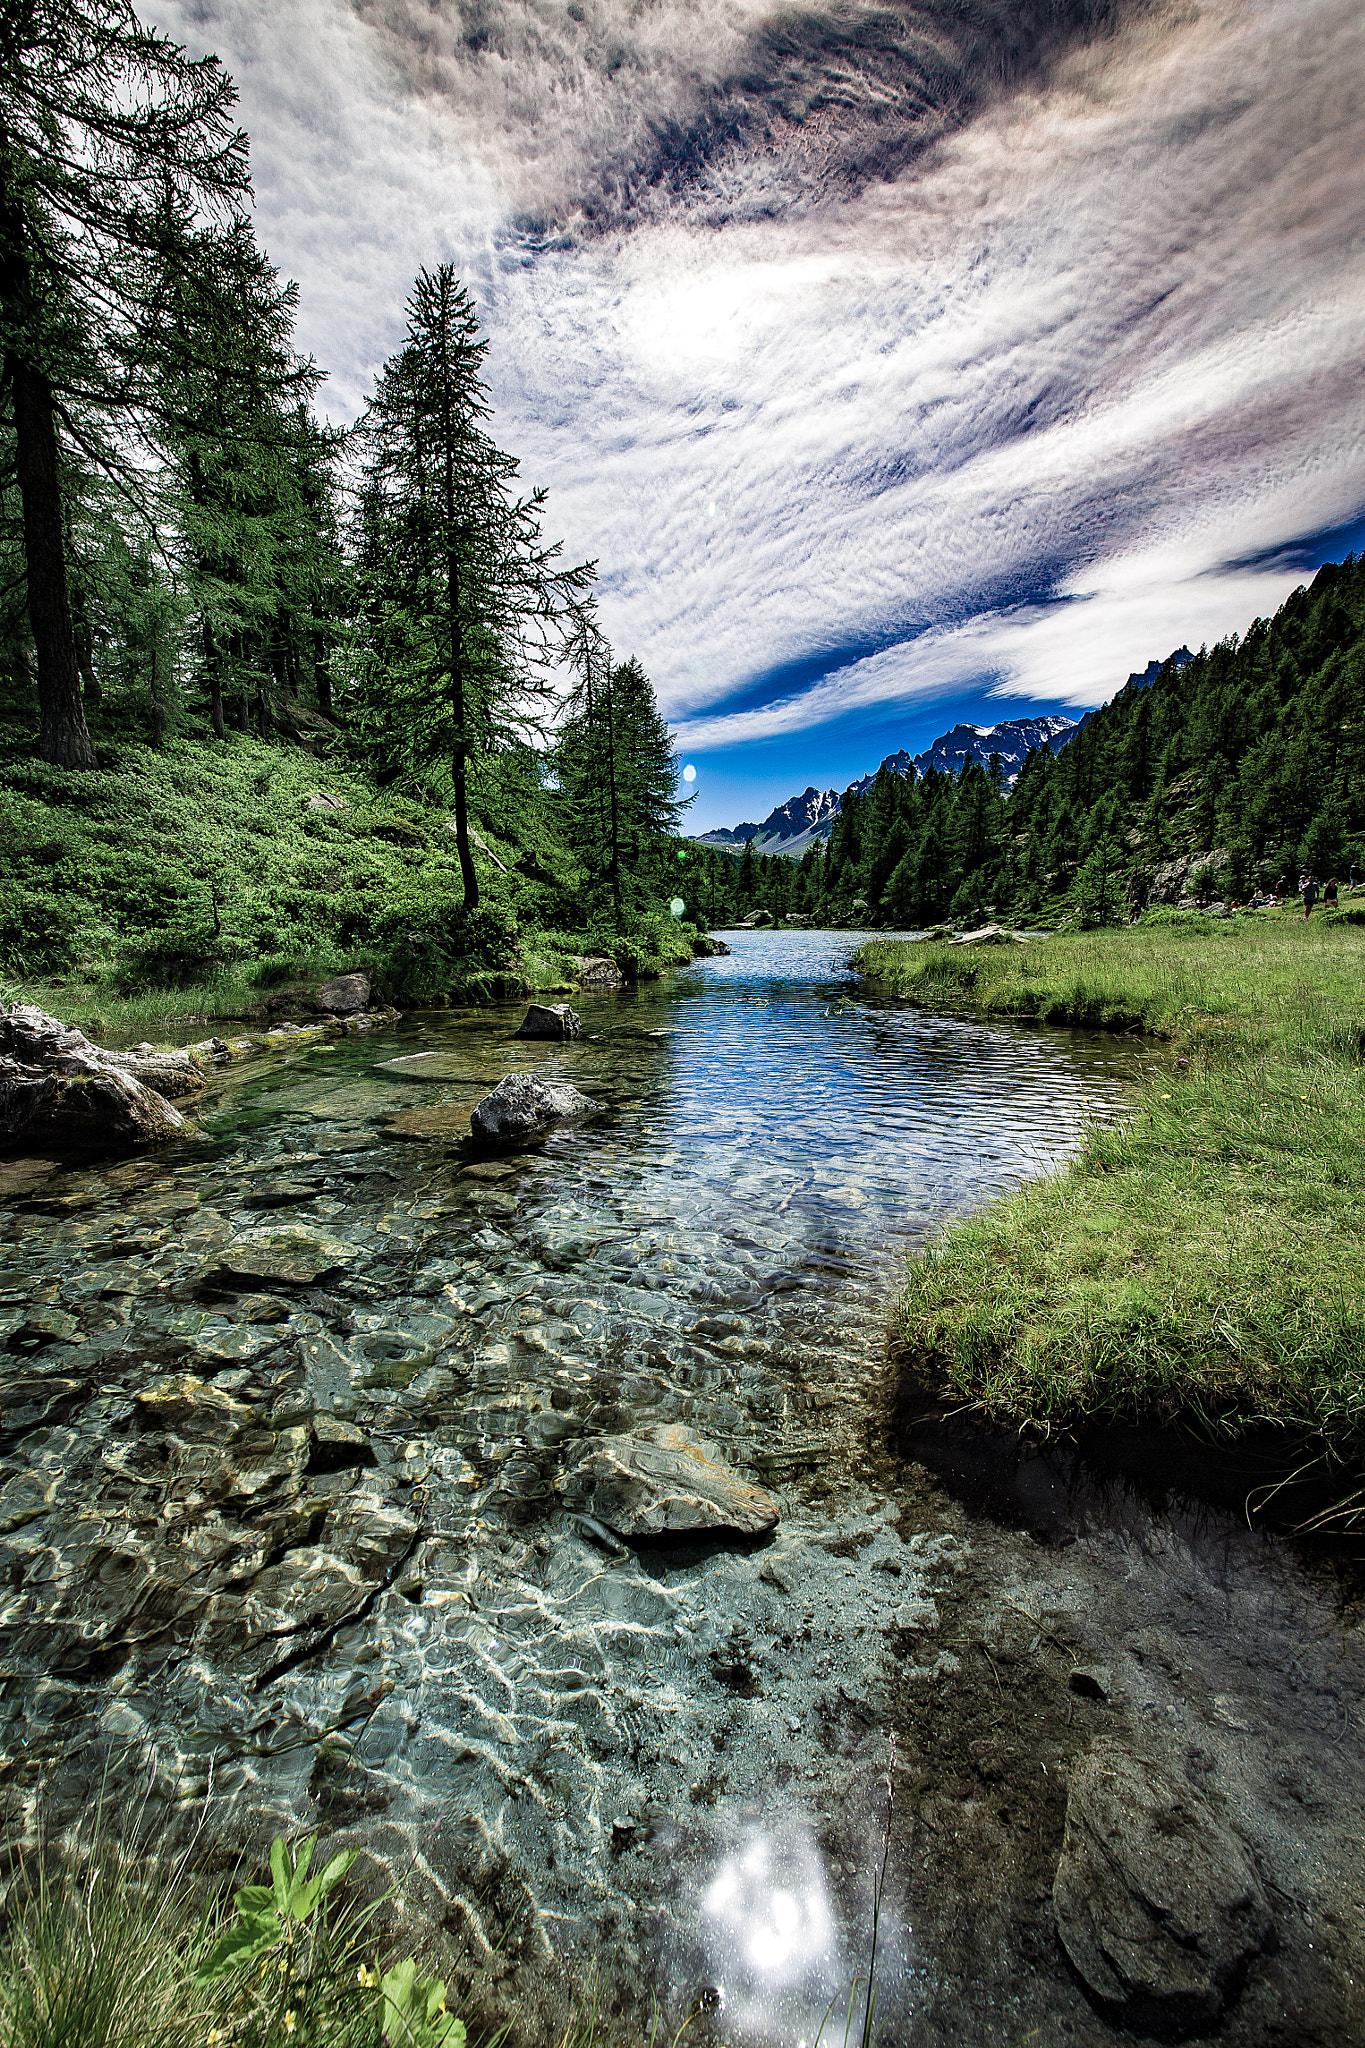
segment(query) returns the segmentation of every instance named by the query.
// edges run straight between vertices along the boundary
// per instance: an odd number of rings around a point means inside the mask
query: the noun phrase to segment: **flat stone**
[[[591,1513],[622,1535],[646,1535],[707,1529],[729,1529],[751,1535],[776,1526],[780,1511],[775,1499],[765,1491],[742,1480],[724,1464],[716,1447],[678,1424],[660,1424],[639,1432],[601,1439],[575,1469],[592,1480]]]
[[[307,1284],[352,1262],[356,1254],[355,1245],[301,1224],[280,1224],[245,1230],[209,1257],[200,1270],[200,1278],[216,1272],[235,1279]]]
[[[536,1137],[560,1122],[575,1119],[602,1107],[568,1083],[547,1082],[534,1074],[523,1072],[508,1075],[476,1105],[469,1120],[476,1139],[507,1142]]]
[[[529,1006],[525,1017],[515,1036],[526,1039],[570,1040],[577,1037],[581,1030],[581,1018],[566,1002],[547,1006],[535,1004]]]
[[[293,1206],[312,1200],[319,1190],[313,1183],[273,1177],[258,1182],[243,1198],[243,1207],[250,1209],[269,1209]]]
[[[1273,1939],[1270,1913],[1248,1855],[1200,1795],[1153,1764],[1105,1741],[1077,1762],[1070,1777],[1064,1841],[1052,1891],[1059,1935],[1076,1970],[1107,2016],[1135,2030],[1177,2035],[1217,2027],[1239,1995],[1249,1966]]]
[[[145,1428],[163,1430],[195,1440],[226,1442],[251,1426],[254,1420],[252,1408],[234,1399],[230,1394],[189,1374],[157,1378],[135,1396],[138,1421]]]

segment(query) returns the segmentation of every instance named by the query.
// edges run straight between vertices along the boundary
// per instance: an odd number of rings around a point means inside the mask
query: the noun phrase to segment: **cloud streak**
[[[192,42],[216,41],[242,84],[268,245],[304,285],[304,338],[335,371],[335,405],[347,412],[398,331],[402,295],[418,263],[452,255],[477,291],[491,333],[500,435],[551,494],[551,518],[574,555],[600,558],[604,622],[618,645],[639,652],[691,747],[723,747],[814,728],[850,709],[987,686],[1070,702],[1096,701],[1152,655],[1219,636],[1280,601],[1295,575],[1236,566],[1365,507],[1365,21],[1352,0],[1207,0],[1203,7],[1011,5],[794,8],[777,18],[745,0],[551,6],[548,0],[356,0],[236,1],[160,19]],[[798,664],[814,679],[797,691],[781,680]]]

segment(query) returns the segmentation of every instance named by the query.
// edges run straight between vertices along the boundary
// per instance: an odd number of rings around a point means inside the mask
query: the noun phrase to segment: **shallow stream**
[[[698,2038],[799,2043],[865,1971],[893,1731],[898,1797],[878,1951],[878,2009],[889,2040],[1012,2043],[1038,2022],[1076,2042],[1113,2038],[1062,1964],[1047,1916],[1070,1755],[1115,1729],[1183,1755],[1195,1713],[1212,1770],[1294,1771],[1299,1815],[1319,1799],[1334,1851],[1277,1818],[1275,1861],[1301,1918],[1360,1880],[1355,1810],[1325,1792],[1355,1739],[1360,1639],[1336,1592],[1278,1547],[1176,1509],[1103,1499],[1064,1479],[1061,1522],[978,1512],[939,1487],[888,1423],[887,1327],[904,1259],[947,1221],[1070,1154],[1091,1120],[1121,1113],[1129,1056],[1119,1040],[927,1016],[856,990],[841,934],[755,933],[657,984],[580,1001],[585,1036],[563,1047],[514,1040],[523,1006],[435,1014],[221,1076],[204,1111],[209,1139],[115,1166],[0,1162],[4,1793],[10,1836],[32,1831],[37,1794],[60,1817],[110,1768],[167,1817],[210,1810],[237,1843],[307,1823],[357,1841],[400,1876],[410,1910],[483,1974],[473,1995],[545,2037],[592,1976],[623,2042],[694,2015]],[[658,1543],[613,1556],[575,1516],[574,1464],[593,1437],[681,1420],[782,1500],[780,1529],[764,1543]],[[493,1158],[470,1149],[469,1109],[506,1072],[525,1065],[574,1082],[603,1109],[525,1153]],[[1345,1962],[1305,1939],[1252,1984],[1241,2007],[1245,2041],[1286,1999],[1335,1992]],[[1078,1697],[1068,1673],[1103,1655],[1102,1695]],[[1194,1666],[1214,1708],[1190,1704]]]

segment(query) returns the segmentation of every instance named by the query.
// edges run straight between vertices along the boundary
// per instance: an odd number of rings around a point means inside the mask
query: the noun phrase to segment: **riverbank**
[[[103,745],[100,769],[68,773],[32,760],[23,736],[0,724],[0,840],[7,856],[0,880],[0,997],[34,1004],[90,1033],[160,1036],[165,1028],[264,1018],[282,989],[352,971],[367,975],[376,1003],[404,1008],[573,991],[584,956],[610,955],[628,979],[649,978],[689,959],[704,943],[696,925],[672,917],[664,904],[593,922],[585,919],[586,876],[534,798],[480,818],[472,846],[481,904],[468,912],[449,808],[410,785],[382,788],[343,755],[335,734],[329,758],[235,733],[216,746],[181,737],[157,749],[129,739]]]
[[[1285,1469],[1314,1463],[1353,1518],[1365,1444],[1365,1192],[1359,1168],[1365,1137],[1365,929],[1274,914],[1228,920],[1157,923],[980,948],[872,941],[854,956],[855,971],[920,1005],[1133,1032],[1134,1111],[1119,1124],[1096,1123],[1074,1162],[950,1229],[925,1256],[912,1260],[899,1314],[905,1367],[943,1402],[1046,1434],[1100,1421],[1172,1424],[1227,1443],[1272,1429],[1283,1432]]]

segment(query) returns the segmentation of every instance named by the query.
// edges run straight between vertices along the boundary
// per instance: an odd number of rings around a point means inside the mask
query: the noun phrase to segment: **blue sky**
[[[167,0],[150,18],[233,71],[253,146],[259,227],[273,258],[301,284],[299,336],[330,374],[323,398],[335,418],[352,418],[403,329],[403,301],[418,267],[452,259],[481,305],[499,438],[549,496],[548,524],[573,559],[597,559],[602,624],[620,653],[640,656],[699,779],[695,829],[757,817],[808,784],[839,787],[902,744],[915,750],[951,725],[1098,703],[1152,657],[1219,638],[1276,607],[1310,566],[1343,553],[1365,511],[1365,18],[1357,0],[1115,0],[1098,35],[1090,0],[1055,0],[1044,39],[1028,41],[1015,0],[853,0],[772,10],[757,0],[480,0],[475,34],[459,0]]]

